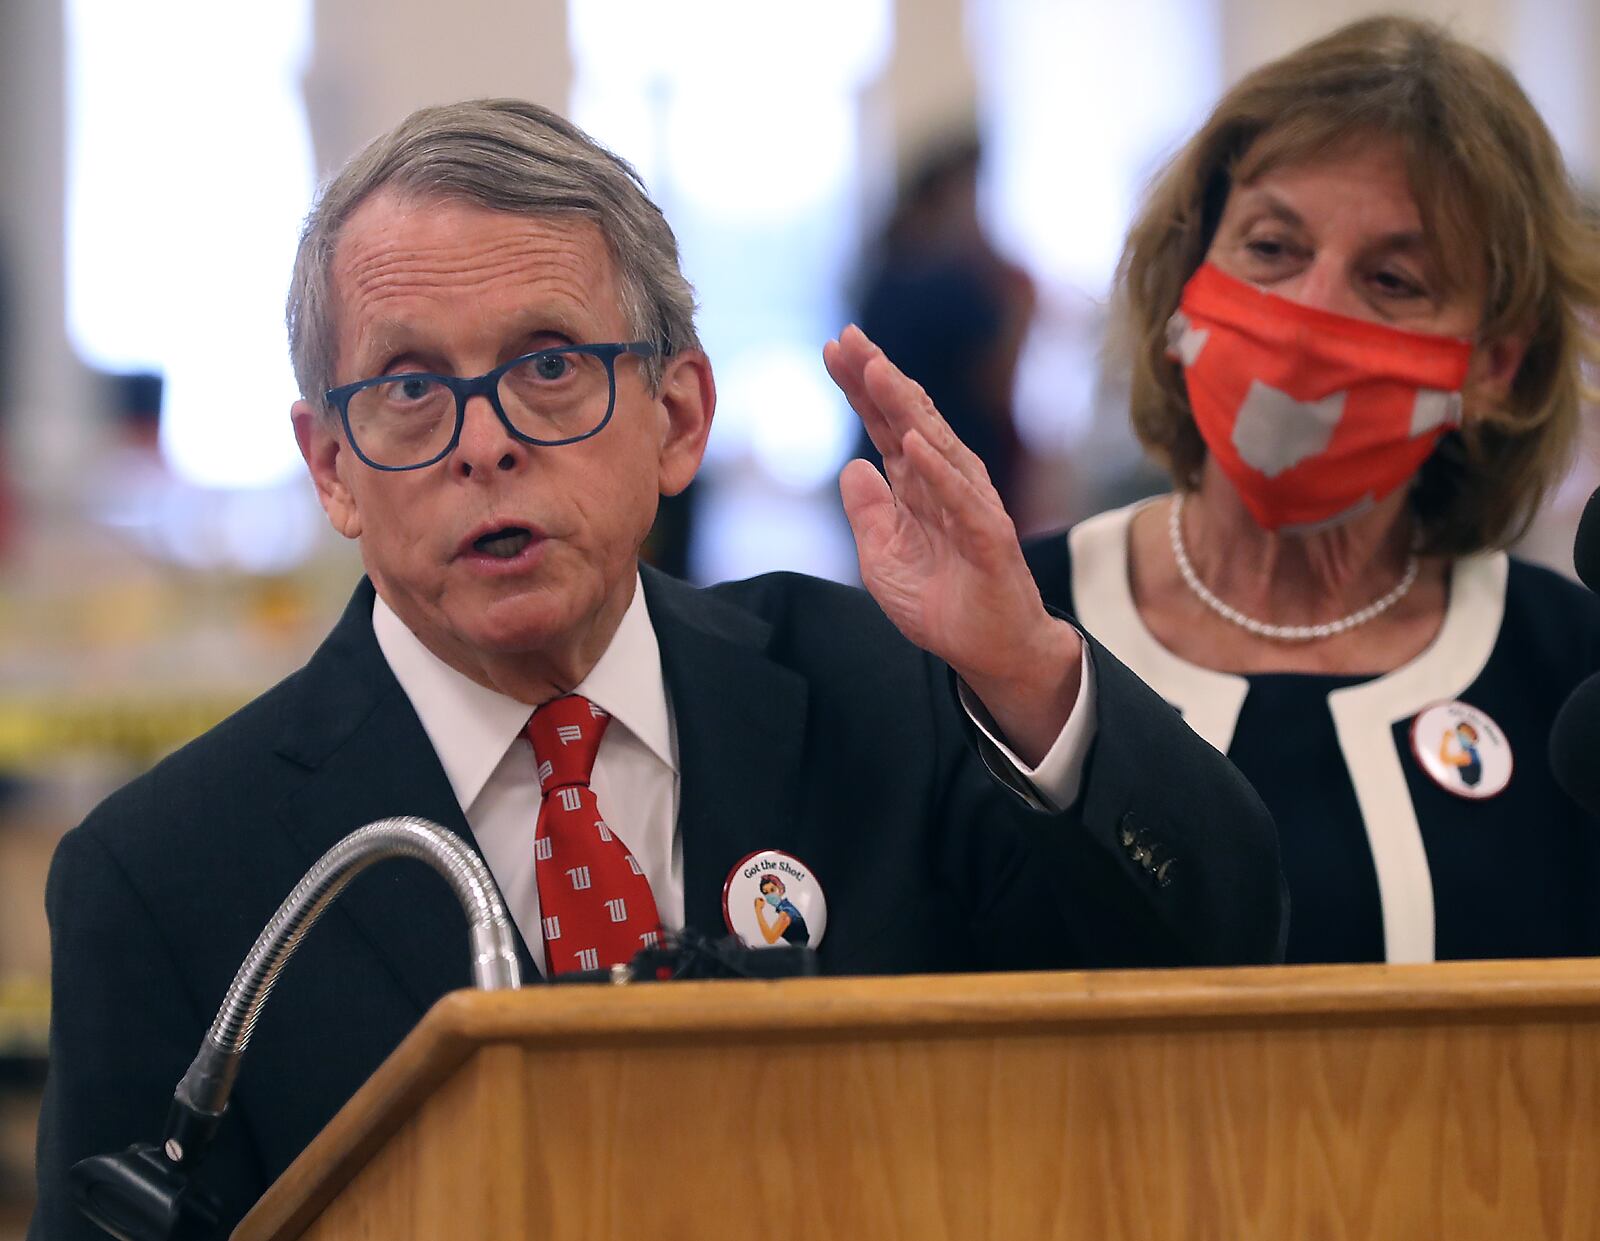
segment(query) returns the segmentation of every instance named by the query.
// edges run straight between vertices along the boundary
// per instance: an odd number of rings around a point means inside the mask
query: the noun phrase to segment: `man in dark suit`
[[[870,595],[790,574],[699,590],[636,565],[658,496],[683,489],[699,466],[715,398],[670,231],[626,167],[557,116],[502,100],[424,110],[375,143],[330,183],[307,224],[291,296],[291,341],[302,390],[294,427],[329,520],[360,545],[367,574],[334,632],[304,669],[110,799],[63,841],[49,883],[55,976],[51,1069],[40,1133],[38,1237],[94,1236],[72,1213],[64,1177],[76,1159],[150,1138],[237,965],[277,904],[321,853],[363,822],[419,814],[452,828],[482,851],[518,925],[525,978],[572,967],[546,869],[551,769],[539,755],[538,711],[575,700],[605,722],[591,778],[607,849],[649,887],[650,925],[723,932],[723,881],[755,850],[779,850],[809,866],[828,899],[821,967],[845,973],[1266,961],[1281,951],[1284,913],[1271,820],[1235,773],[1118,663],[1040,605],[1009,521],[979,467],[917,390],[857,331],[828,344],[824,360],[883,453],[888,478],[854,462],[840,482]],[[311,935],[262,1015],[204,1178],[236,1221],[442,993],[470,984],[463,918],[443,884],[412,862],[359,878]]]

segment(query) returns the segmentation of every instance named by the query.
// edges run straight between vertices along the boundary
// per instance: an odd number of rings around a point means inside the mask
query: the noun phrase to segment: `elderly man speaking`
[[[622,961],[665,928],[719,935],[755,914],[732,897],[752,855],[772,859],[787,883],[771,924],[808,939],[827,973],[859,973],[1267,961],[1279,952],[1285,917],[1271,820],[1237,774],[1117,662],[1041,605],[1007,517],[979,465],[920,393],[856,330],[826,345],[823,360],[883,454],[888,479],[858,460],[840,483],[869,594],[790,574],[698,590],[638,565],[660,495],[680,492],[697,472],[712,421],[715,389],[671,231],[628,167],[558,116],[523,102],[491,101],[425,109],[370,146],[328,184],[304,229],[288,310],[300,390],[293,427],[329,521],[360,547],[366,573],[342,619],[305,668],[108,800],[62,843],[48,884],[55,976],[50,1075],[40,1133],[38,1237],[92,1236],[68,1204],[64,1173],[75,1160],[155,1135],[172,1092],[253,937],[308,866],[347,831],[387,815],[423,815],[450,826],[479,849],[510,906],[530,979]],[[312,934],[265,1010],[205,1174],[231,1222],[245,1212],[441,994],[470,982],[462,916],[447,889],[419,866],[394,864],[358,881]]]

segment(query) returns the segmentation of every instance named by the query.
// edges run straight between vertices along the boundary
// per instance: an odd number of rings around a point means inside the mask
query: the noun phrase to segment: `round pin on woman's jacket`
[[[824,893],[812,869],[794,856],[778,850],[762,850],[747,855],[732,868],[724,884],[723,901],[724,920],[730,932],[751,948],[794,946],[817,948],[826,929],[827,911]]]
[[[1418,764],[1440,787],[1459,797],[1474,800],[1492,798],[1507,787],[1514,768],[1513,754],[1504,733],[1487,713],[1465,702],[1453,701],[1432,705],[1415,716],[1411,729],[1411,748]]]

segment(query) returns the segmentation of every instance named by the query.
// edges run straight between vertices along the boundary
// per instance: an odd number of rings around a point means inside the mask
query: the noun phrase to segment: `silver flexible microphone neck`
[[[520,987],[514,932],[499,893],[482,859],[457,835],[425,819],[405,817],[376,821],[344,837],[317,862],[277,909],[240,967],[196,1057],[176,1089],[161,1145],[137,1144],[120,1153],[94,1156],[76,1163],[68,1176],[80,1211],[110,1234],[125,1241],[152,1241],[213,1235],[220,1219],[215,1203],[190,1180],[191,1168],[201,1158],[221,1122],[238,1068],[268,994],[306,933],[350,881],[373,863],[398,856],[426,861],[448,881],[468,916],[475,986],[486,991]]]
[[[216,1115],[225,1107],[237,1069],[267,997],[301,940],[350,881],[372,864],[390,858],[413,858],[430,864],[451,886],[468,917],[475,986],[486,991],[520,987],[520,972],[514,949],[514,934],[500,894],[482,859],[453,832],[416,816],[378,820],[351,833],[326,852],[280,905],[239,968],[197,1056],[177,1088],[177,1101],[199,1112]],[[176,1140],[169,1137],[167,1157],[182,1162],[184,1151],[170,1149]]]

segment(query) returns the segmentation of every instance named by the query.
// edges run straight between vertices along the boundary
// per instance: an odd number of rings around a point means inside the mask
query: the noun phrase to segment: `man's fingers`
[[[825,367],[831,377],[853,406],[860,404],[870,406],[871,402],[867,395],[861,375],[862,360],[845,342],[848,331],[838,339],[826,341],[822,350]]]
[[[924,491],[919,491],[919,482],[916,470],[906,458],[901,440],[896,439],[893,453],[884,455],[883,471],[897,503],[910,507],[920,516],[924,514],[927,506],[927,498]]]
[[[862,366],[862,380],[867,398],[886,420],[898,440],[911,431],[917,432],[980,490],[992,487],[983,463],[958,438],[922,388],[903,373],[874,345],[874,355]]]
[[[830,375],[856,410],[876,448],[886,460],[900,451],[901,440],[908,430],[921,428],[926,436],[934,433],[928,425],[929,418],[943,426],[942,420],[919,387],[904,376],[860,328],[851,323],[836,340],[824,345],[824,361]],[[886,369],[891,382],[874,382],[874,373]]]
[[[868,461],[856,459],[847,463],[840,476],[841,501],[858,550],[875,548],[884,536],[885,523],[892,523],[895,498],[886,479]]]
[[[838,344],[843,355],[858,372],[872,357],[882,355],[882,350],[866,334],[859,326],[851,322],[838,335]]]
[[[950,460],[916,430],[907,434],[904,440],[904,456],[911,476],[917,480],[913,489],[921,494],[921,505],[938,512],[940,525],[964,554],[986,557],[1007,540],[1014,541],[1014,534],[1003,511]]]
[[[842,331],[837,341],[825,345],[824,356],[829,371],[861,416],[875,445],[886,459],[899,450],[905,434],[916,430],[927,443],[943,455],[982,492],[993,488],[980,459],[961,443],[920,385],[906,376],[860,328],[852,324]]]
[[[826,342],[823,349],[823,358],[826,370],[859,417],[866,432],[881,456],[886,458],[898,450],[900,436],[893,429],[867,388],[863,376],[864,365],[878,352],[861,331],[852,325],[842,332],[838,340]]]

